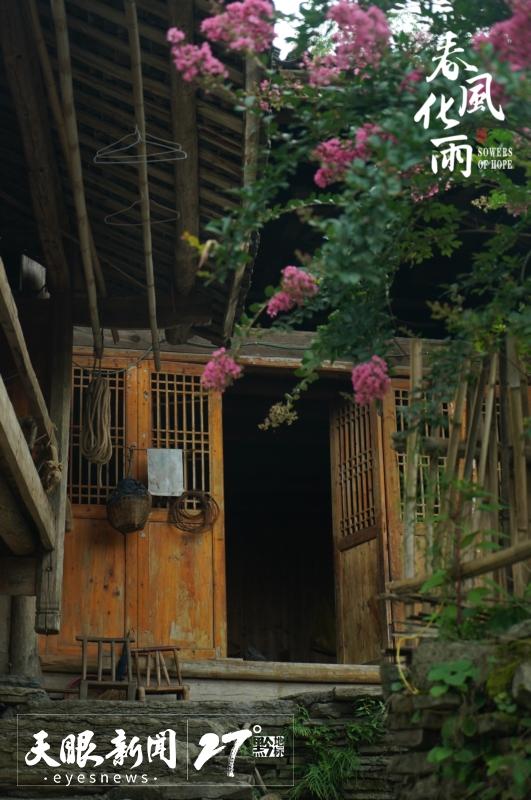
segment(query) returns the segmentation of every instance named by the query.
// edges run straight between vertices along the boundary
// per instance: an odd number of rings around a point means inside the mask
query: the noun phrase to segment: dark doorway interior
[[[257,429],[272,403],[279,399],[287,387],[277,378],[261,375],[246,375],[224,396],[224,447],[229,656],[290,662],[332,662],[336,660],[333,559],[329,443],[329,395],[324,389],[310,395],[299,404],[299,420],[291,426],[268,431]]]

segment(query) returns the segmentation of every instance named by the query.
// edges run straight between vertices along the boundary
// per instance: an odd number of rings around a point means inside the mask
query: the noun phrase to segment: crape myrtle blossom
[[[229,355],[224,347],[213,352],[211,359],[207,363],[201,377],[201,384],[204,389],[222,392],[232,384],[242,374],[242,367],[236,363],[233,357]]]
[[[388,46],[391,34],[386,16],[379,8],[372,6],[364,10],[353,0],[339,0],[339,2],[331,7],[326,17],[337,24],[339,30],[333,35],[334,51],[329,54],[314,57],[306,55],[303,61],[309,72],[309,83],[314,86],[328,85],[343,72],[351,70],[356,74],[362,74],[367,67],[377,67],[384,52]]]
[[[389,135],[384,133],[380,127],[371,123],[366,123],[356,130],[354,141],[342,140],[338,138],[333,138],[318,145],[313,152],[313,157],[321,161],[321,166],[314,175],[314,181],[321,189],[337,181],[342,180],[351,162],[357,158],[366,161],[371,157],[371,146],[368,140],[374,136],[378,136],[389,139]]]
[[[209,44],[205,42],[199,46],[185,43],[185,33],[177,28],[170,28],[167,33],[167,39],[170,43],[172,56],[175,67],[181,73],[184,80],[190,82],[199,78],[218,77],[228,78],[228,72],[224,65],[213,55]]]
[[[496,23],[485,33],[479,33],[474,37],[473,42],[475,49],[480,50],[484,44],[491,44],[495,55],[500,61],[508,63],[513,71],[521,71],[527,69],[531,66],[531,49],[530,45],[531,37],[531,0],[510,0],[509,4],[513,12],[513,16],[508,19]]]
[[[284,268],[282,272],[281,286],[280,291],[274,294],[267,303],[267,313],[272,318],[276,317],[280,313],[288,311],[298,306],[302,306],[306,300],[315,296],[318,292],[318,287],[316,278],[311,274],[295,266],[290,265]]]
[[[355,394],[354,397],[356,403],[360,405],[365,405],[369,404],[376,399],[382,399],[389,388],[391,383],[386,362],[379,356],[373,355],[369,361],[359,364],[352,369],[352,383]]]
[[[225,11],[221,13],[206,19],[201,23],[201,31],[210,41],[226,43],[229,49],[257,53],[264,52],[270,49],[274,36],[273,18],[274,10],[272,3],[267,0],[243,0],[243,2],[232,2],[225,6]]]

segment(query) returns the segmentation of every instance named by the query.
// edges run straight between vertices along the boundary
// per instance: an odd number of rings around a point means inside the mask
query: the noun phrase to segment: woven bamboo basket
[[[143,529],[148,520],[152,502],[151,496],[143,486],[136,481],[132,482],[145,491],[141,493],[128,491],[130,489],[131,479],[126,479],[119,483],[107,501],[107,518],[112,527],[124,534],[131,533]]]

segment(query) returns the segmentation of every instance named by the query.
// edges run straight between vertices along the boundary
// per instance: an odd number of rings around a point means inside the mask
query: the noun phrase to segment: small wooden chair
[[[128,636],[121,638],[114,638],[77,636],[76,640],[81,642],[82,648],[82,674],[79,686],[79,699],[87,699],[89,686],[95,686],[103,689],[116,688],[125,690],[127,694],[127,700],[136,700],[137,684],[133,677],[130,644],[136,640]],[[97,644],[98,648],[97,655],[97,678],[88,675],[88,644]],[[117,660],[116,645],[120,646],[119,660],[125,647],[126,665],[126,680],[117,680]],[[104,657],[110,658],[110,675],[108,670],[104,670]],[[107,655],[104,651],[106,647],[110,648]]]
[[[178,699],[188,699],[189,693],[189,687],[183,684],[178,654],[178,649],[171,645],[160,646],[133,648],[131,651],[135,661],[136,678],[138,687],[138,698],[139,702],[145,702],[146,694],[156,693],[175,694]],[[163,653],[172,653],[175,670],[175,677],[170,677]],[[156,683],[152,683],[151,678],[152,658]]]

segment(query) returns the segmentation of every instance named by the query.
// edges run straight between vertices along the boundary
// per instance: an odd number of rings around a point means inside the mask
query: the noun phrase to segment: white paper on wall
[[[184,490],[183,457],[183,451],[179,449],[148,449],[148,484],[149,492],[155,496],[169,496],[176,497],[181,495]]]

